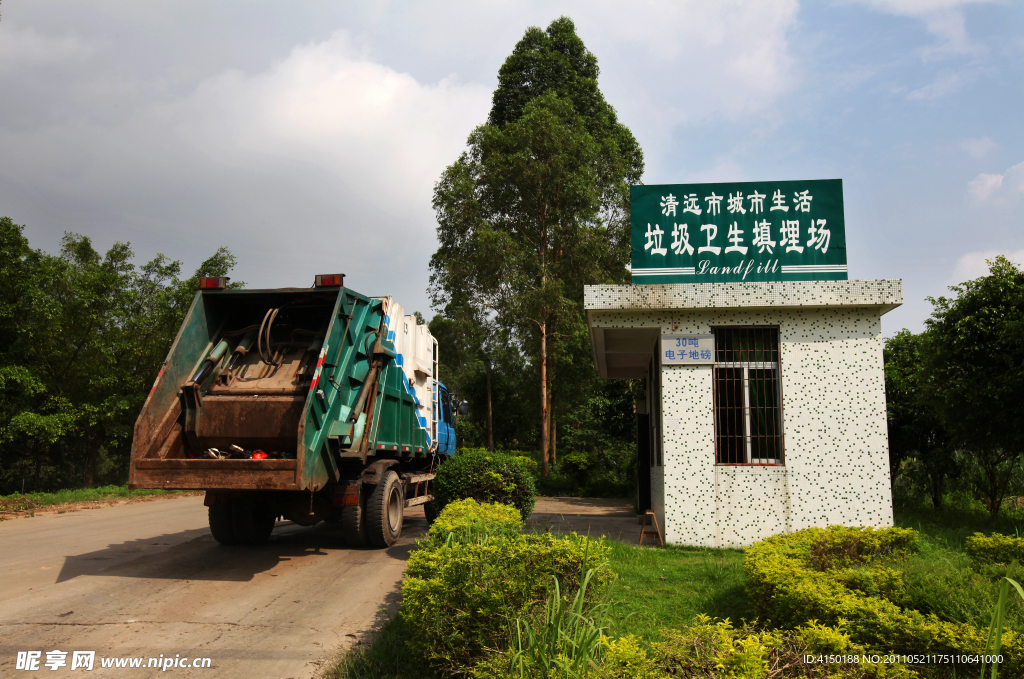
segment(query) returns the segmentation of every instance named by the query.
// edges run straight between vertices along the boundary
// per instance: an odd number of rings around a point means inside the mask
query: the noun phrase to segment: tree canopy
[[[1024,451],[1024,340],[1024,272],[1002,255],[989,262],[990,274],[952,287],[955,297],[928,298],[936,307],[926,323],[927,367],[933,381],[933,399],[943,423],[959,448],[970,453],[977,464],[977,477],[974,481],[988,501],[993,515],[997,513]]]
[[[597,87],[597,58],[585,48],[570,19],[561,17],[544,30],[531,27],[502,66],[489,120],[471,133],[466,151],[446,170],[435,187],[433,204],[437,215],[439,247],[431,259],[431,303],[453,319],[493,319],[494,328],[507,332],[512,342],[534,359],[540,390],[540,442],[545,476],[547,471],[553,393],[560,392],[554,376],[564,373],[569,380],[594,379],[588,351],[584,352],[587,367],[579,366],[580,341],[585,332],[582,298],[585,284],[625,281],[630,251],[628,215],[629,185],[639,182],[643,169],[642,152],[629,130],[621,124]]]
[[[885,350],[890,449],[894,466],[909,458],[918,459],[930,481],[933,506],[941,508],[945,481],[959,476],[996,516],[1013,482],[1020,483],[1024,450],[1024,342],[1020,341],[1024,330],[1024,271],[1002,256],[989,261],[989,274],[951,287],[952,297],[927,298],[935,306],[924,332],[915,335],[905,330],[887,341]]]
[[[58,256],[31,249],[21,227],[5,217],[0,219],[0,277],[4,282],[0,306],[0,492],[10,492],[24,485],[34,490],[91,485],[101,478],[120,482],[126,472],[134,422],[197,289],[199,274],[224,275],[234,266],[235,258],[223,247],[203,263],[192,278],[179,279],[181,264],[160,255],[138,268],[133,262],[134,254],[128,243],[116,243],[102,255],[87,237],[66,233]]]

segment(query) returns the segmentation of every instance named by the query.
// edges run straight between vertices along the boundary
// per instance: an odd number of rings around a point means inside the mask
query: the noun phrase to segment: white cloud
[[[968,198],[973,204],[990,203],[1003,203],[1024,193],[1024,162],[1011,167],[1004,174],[980,174],[966,185]]]
[[[938,40],[938,45],[923,50],[922,55],[926,60],[931,58],[959,54],[978,54],[983,52],[984,48],[972,43],[967,33],[963,8],[967,5],[998,2],[1001,0],[853,0],[882,12],[898,16],[912,17],[922,20],[927,28]]]
[[[471,129],[485,119],[490,102],[490,89],[449,78],[427,84],[358,55],[343,33],[302,46],[266,70],[250,75],[231,69],[201,82],[183,97],[135,101],[98,123],[81,110],[106,110],[104,87],[80,88],[57,120],[45,120],[29,128],[0,125],[0,156],[18,158],[20,163],[0,165],[0,185],[29,187],[52,212],[67,211],[53,216],[60,229],[83,230],[104,243],[103,233],[135,244],[141,255],[162,251],[191,265],[223,243],[239,256],[240,266],[234,277],[259,286],[305,285],[315,272],[344,271],[355,289],[368,294],[394,294],[411,309],[423,306],[427,259],[436,247],[431,191],[445,167],[457,158]]]
[[[979,203],[986,201],[990,196],[1002,186],[1004,177],[1000,174],[983,174],[978,175],[975,179],[968,182],[968,194],[972,202]]]
[[[472,128],[485,119],[491,93],[481,86],[460,84],[453,76],[434,84],[421,84],[412,77],[358,56],[343,33],[337,33],[328,40],[295,48],[288,58],[264,72],[250,77],[233,70],[202,83],[191,97],[168,108],[167,115],[179,121],[178,133],[198,149],[218,148],[222,152],[247,158],[256,153],[272,168],[281,158],[319,167],[359,194],[378,193],[389,198],[382,201],[384,210],[407,214],[412,204],[429,204],[430,189],[448,163],[456,158]]]
[[[21,28],[4,21],[0,26],[0,71],[9,71],[19,67],[62,62],[72,59],[82,59],[94,53],[96,47],[73,33],[60,36],[44,35],[31,27]]]
[[[953,72],[943,74],[938,77],[930,84],[914,90],[908,93],[907,99],[912,100],[935,100],[952,94],[959,90],[964,83],[964,79],[959,73]]]
[[[993,140],[986,136],[979,138],[965,138],[960,142],[959,147],[962,151],[975,158],[982,158],[993,152],[998,146]]]
[[[1024,264],[1024,248],[1015,251],[994,249],[985,251],[966,253],[957,259],[949,284],[957,284],[980,277],[988,275],[989,269],[986,260],[991,260],[1000,254],[1006,256],[1010,261],[1019,265]]]
[[[614,42],[618,52],[634,63],[623,64],[616,78],[640,79],[651,100],[663,109],[660,113],[668,123],[681,123],[704,119],[710,116],[736,119],[768,108],[782,95],[795,89],[801,79],[798,65],[790,50],[787,34],[796,27],[799,5],[796,0],[714,2],[657,0],[632,6],[624,13],[621,2],[585,3],[586,10],[580,9],[578,25],[590,48],[600,54],[585,33],[589,25],[599,29],[600,42]],[[566,13],[576,17],[575,9]]]

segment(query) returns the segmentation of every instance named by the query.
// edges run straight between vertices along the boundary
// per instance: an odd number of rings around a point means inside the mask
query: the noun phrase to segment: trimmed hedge
[[[420,543],[421,548],[442,547],[450,541],[462,543],[478,542],[485,538],[501,536],[513,536],[520,533],[523,524],[519,511],[513,506],[498,503],[482,504],[471,498],[451,502],[432,524],[425,540]]]
[[[442,511],[426,540],[410,555],[402,588],[403,606],[401,615],[417,633],[408,640],[412,650],[422,654],[436,669],[449,674],[465,672],[490,649],[508,649],[517,618],[525,617],[546,601],[553,576],[558,579],[563,596],[573,597],[588,569],[597,569],[587,596],[598,597],[614,576],[605,564],[608,546],[581,536],[525,535],[510,530],[515,509],[475,504],[472,500],[450,504]]]
[[[986,536],[981,533],[977,533],[967,538],[965,544],[965,551],[976,564],[1008,564],[1015,560],[1024,564],[1024,538],[998,534]]]
[[[494,502],[516,506],[525,522],[529,517],[534,508],[536,491],[532,476],[521,458],[499,452],[490,452],[485,449],[470,449],[460,453],[440,466],[436,474],[434,485],[435,502],[439,513],[451,502],[471,497],[479,502]]]
[[[988,632],[969,625],[942,621],[933,615],[926,616],[915,610],[903,608],[884,596],[872,596],[858,587],[850,588],[851,571],[875,570],[882,585],[877,589],[890,592],[897,598],[901,585],[898,572],[885,566],[884,559],[898,560],[905,556],[915,537],[915,531],[897,528],[874,529],[833,526],[827,529],[813,528],[775,536],[758,543],[747,550],[744,563],[748,581],[747,590],[758,616],[785,627],[795,628],[811,620],[843,628],[855,643],[900,654],[934,653],[975,654],[984,652]],[[1003,637],[1002,653],[1006,659],[1000,670],[1002,676],[1021,676],[1024,671],[1024,637],[1007,631]]]

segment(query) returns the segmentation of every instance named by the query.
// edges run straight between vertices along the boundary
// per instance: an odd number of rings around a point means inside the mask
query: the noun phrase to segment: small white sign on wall
[[[712,365],[715,361],[715,350],[714,335],[663,335],[661,339],[661,364],[666,365]]]

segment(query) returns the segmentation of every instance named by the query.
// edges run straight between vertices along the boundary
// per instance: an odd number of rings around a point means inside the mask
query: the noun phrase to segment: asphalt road
[[[427,525],[420,508],[408,510],[401,541],[388,550],[353,550],[345,547],[338,528],[324,524],[309,528],[280,523],[268,544],[260,547],[222,547],[210,537],[202,495],[0,522],[0,676],[176,677],[302,678],[316,676],[323,661],[379,625],[384,616],[380,609],[397,610],[400,582],[414,539],[425,532]],[[144,668],[101,668],[102,657],[160,657],[211,657],[211,669],[172,667],[164,671]],[[16,671],[17,651],[42,651],[38,673]],[[69,671],[75,650],[97,652],[93,672]],[[53,671],[45,666],[48,651],[67,651],[66,666]]]

